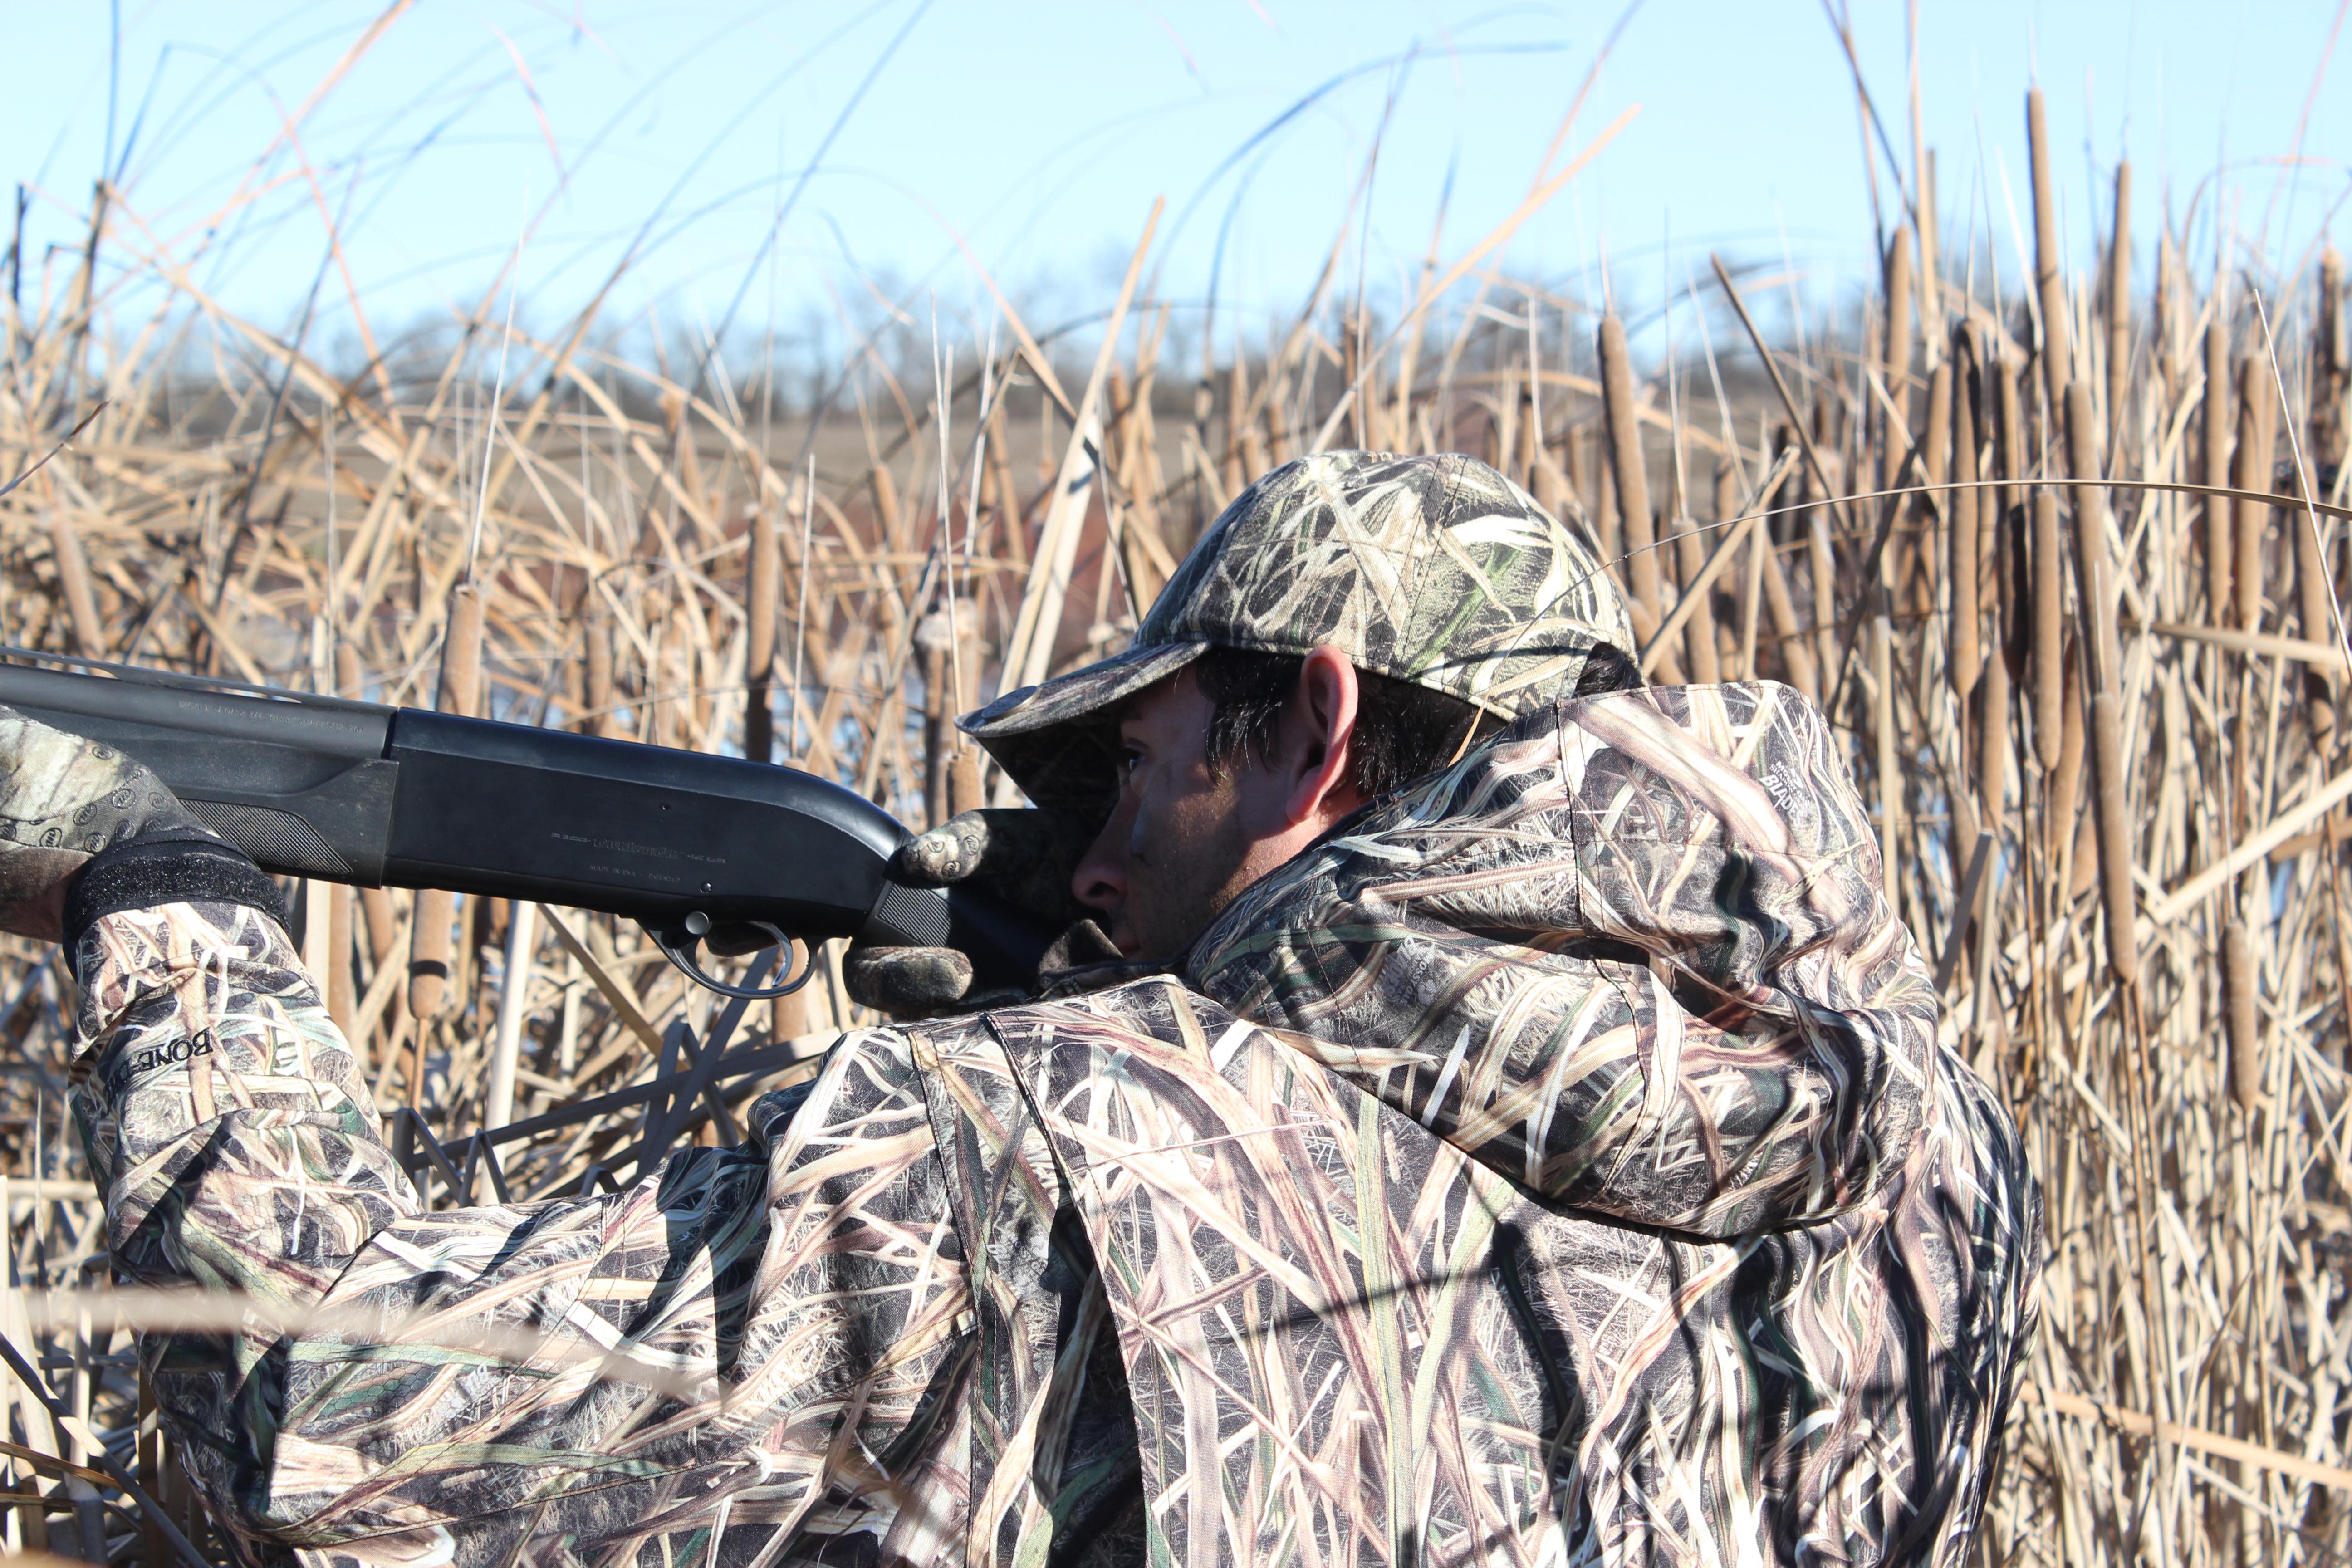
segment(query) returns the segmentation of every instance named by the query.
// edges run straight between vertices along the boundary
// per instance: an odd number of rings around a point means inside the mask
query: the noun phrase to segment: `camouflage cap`
[[[1612,647],[1630,657],[1637,648],[1623,597],[1603,569],[1596,543],[1580,518],[1563,522],[1495,468],[1466,456],[1338,451],[1297,459],[1259,479],[1216,520],[1167,584],[1125,652],[1037,686],[1011,692],[960,721],[1036,801],[1100,793],[1070,775],[1095,773],[1108,754],[1103,732],[1122,700],[1181,669],[1213,646],[1299,655],[1328,643],[1345,651],[1358,668],[1446,692],[1508,720],[1574,689],[1596,649]]]

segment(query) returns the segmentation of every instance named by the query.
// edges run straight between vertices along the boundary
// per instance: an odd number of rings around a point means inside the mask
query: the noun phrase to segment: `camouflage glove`
[[[1066,933],[1046,958],[1047,967],[1058,967],[1056,957],[1075,951],[1082,959],[1117,953],[1094,928],[1070,889],[1073,872],[1099,829],[1091,820],[1060,812],[1013,808],[970,810],[905,844],[894,858],[894,870],[908,879],[936,887],[970,883]],[[898,1019],[916,1018],[986,1001],[1013,999],[1013,993],[971,996],[972,969],[968,956],[954,948],[886,947],[859,943],[844,955],[844,980],[853,1000]]]
[[[62,940],[67,892],[76,874],[98,853],[136,836],[173,828],[211,838],[168,788],[146,767],[103,745],[27,719],[12,709],[0,706],[0,931],[47,941]]]

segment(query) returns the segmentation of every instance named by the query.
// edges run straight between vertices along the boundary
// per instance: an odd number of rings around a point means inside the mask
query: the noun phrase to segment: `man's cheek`
[[[1175,869],[1177,858],[1186,852],[1186,845],[1180,816],[1164,806],[1147,802],[1139,807],[1129,840],[1130,899],[1138,889],[1148,888]]]

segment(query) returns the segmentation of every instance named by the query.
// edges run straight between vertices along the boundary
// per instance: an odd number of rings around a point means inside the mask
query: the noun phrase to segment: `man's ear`
[[[1291,774],[1285,813],[1293,823],[1336,821],[1360,803],[1354,783],[1352,749],[1361,687],[1353,663],[1339,649],[1326,644],[1307,655],[1284,721],[1283,754]]]

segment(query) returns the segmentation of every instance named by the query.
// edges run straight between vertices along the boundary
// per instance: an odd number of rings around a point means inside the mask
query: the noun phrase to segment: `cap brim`
[[[960,729],[982,743],[1033,800],[1077,799],[1108,793],[1115,746],[1113,721],[1118,703],[1186,668],[1208,650],[1205,642],[1185,642],[1135,648],[1041,684],[1011,692],[958,721]]]

